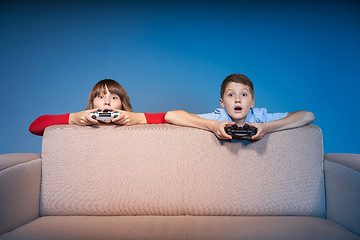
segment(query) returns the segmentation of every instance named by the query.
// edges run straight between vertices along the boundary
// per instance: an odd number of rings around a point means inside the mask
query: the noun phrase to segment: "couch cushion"
[[[39,217],[40,181],[41,183],[41,163],[40,154],[14,154],[0,155],[0,161],[2,166],[8,166],[0,171],[0,234],[4,233]]]
[[[42,217],[11,232],[0,237],[0,240],[10,239],[19,240],[23,239],[30,240],[47,240],[56,239],[79,240],[84,239],[89,240],[98,239],[100,240],[107,239],[185,239],[186,233],[184,231],[184,219],[181,217],[155,217],[139,216],[135,217],[127,216],[114,217],[116,216],[99,216],[95,217],[87,216],[70,216],[68,217],[58,216],[56,217]]]
[[[325,166],[326,185],[327,203],[327,218],[339,224],[346,226],[354,232],[360,235],[360,172],[341,164],[325,160],[324,164]]]
[[[11,153],[9,154],[4,154],[0,155],[0,170],[4,170],[5,169],[13,166],[31,161],[36,159],[40,159],[41,157],[41,155],[37,153]]]
[[[44,239],[48,240],[57,239],[79,240],[84,239],[90,240],[101,239],[139,239],[143,240],[150,239],[174,239],[178,240],[183,239],[209,240],[214,239],[223,239],[269,240],[273,239],[280,240],[296,239],[317,240],[359,240],[360,237],[354,234],[330,221],[321,218],[309,217],[294,217],[290,216],[282,217],[262,217],[258,216],[246,217],[242,216],[238,217],[234,216],[100,216],[96,217],[84,216],[58,216],[54,217],[42,217],[11,232],[0,237],[1,240],[8,240],[12,239],[21,240],[39,240]]]
[[[46,129],[43,141],[43,160],[41,210],[41,215],[304,215],[325,216],[323,161],[322,134],[317,126],[308,126],[269,134],[263,139],[255,143],[219,141],[211,132],[197,129],[161,124],[124,127],[111,125],[107,126],[85,127],[66,125],[53,126]]]

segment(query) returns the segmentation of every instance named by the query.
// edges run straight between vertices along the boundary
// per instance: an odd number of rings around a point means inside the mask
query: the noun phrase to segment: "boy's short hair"
[[[249,87],[250,88],[250,92],[252,95],[253,98],[254,96],[254,89],[252,81],[246,76],[243,74],[239,74],[235,73],[237,74],[232,74],[226,77],[223,81],[221,85],[220,94],[221,98],[223,98],[225,90],[227,86],[230,82],[240,83],[245,85]]]

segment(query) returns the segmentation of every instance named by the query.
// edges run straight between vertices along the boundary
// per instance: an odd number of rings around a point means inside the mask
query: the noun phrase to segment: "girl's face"
[[[122,108],[122,103],[119,96],[116,94],[111,94],[108,90],[107,86],[105,86],[105,91],[95,98],[94,98],[93,102],[94,108],[98,108],[102,110],[108,110],[110,109],[115,110],[121,110]]]

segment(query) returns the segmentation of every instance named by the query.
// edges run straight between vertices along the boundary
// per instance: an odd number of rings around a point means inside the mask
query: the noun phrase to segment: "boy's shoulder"
[[[281,119],[287,116],[288,113],[287,112],[283,113],[268,113],[268,110],[265,108],[252,108],[249,113],[245,121],[249,122],[253,122],[262,123],[273,121]]]
[[[287,113],[268,113],[268,110],[265,108],[251,108],[245,120],[245,122],[258,123],[263,123],[271,121],[274,121],[283,118],[287,116]],[[226,109],[222,108],[216,108],[213,112],[204,114],[198,114],[199,117],[206,119],[220,121],[233,121],[227,112]]]
[[[221,121],[232,121],[230,117],[226,111],[225,109],[221,108],[216,108],[213,112],[209,113],[202,114],[198,114],[199,117],[212,120]]]
[[[251,113],[255,115],[262,115],[267,114],[267,109],[265,108],[251,108],[250,112],[248,113]]]

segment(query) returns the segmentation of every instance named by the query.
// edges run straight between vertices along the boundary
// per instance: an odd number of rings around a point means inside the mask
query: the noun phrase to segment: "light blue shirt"
[[[287,113],[267,113],[267,109],[265,108],[251,108],[244,122],[255,123],[263,123],[278,120],[283,118],[287,116]],[[221,108],[217,108],[214,112],[205,114],[198,114],[199,117],[206,119],[220,121],[229,121],[233,122],[232,118],[229,116],[225,109]]]

